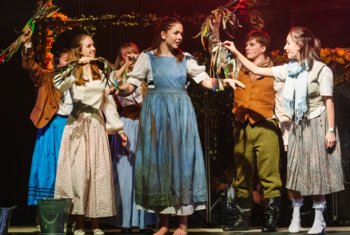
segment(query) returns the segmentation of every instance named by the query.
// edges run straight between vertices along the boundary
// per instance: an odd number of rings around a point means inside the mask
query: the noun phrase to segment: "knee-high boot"
[[[262,229],[262,232],[274,232],[276,231],[277,223],[279,217],[279,213],[281,197],[274,197],[266,199],[265,204],[265,209],[264,213],[265,217],[265,223]]]
[[[228,224],[222,229],[225,231],[235,231],[248,230],[249,228],[249,223],[251,215],[252,199],[249,197],[245,198],[236,198],[233,203],[232,207],[227,209],[227,220]]]

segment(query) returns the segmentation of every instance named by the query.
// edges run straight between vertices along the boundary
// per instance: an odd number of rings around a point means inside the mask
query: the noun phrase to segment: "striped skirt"
[[[290,134],[289,139],[287,169],[287,182],[286,187],[289,189],[300,192],[303,196],[314,195],[324,195],[340,191],[344,189],[343,178],[343,174],[341,162],[341,155],[339,138],[338,134],[336,135],[337,143],[335,147],[330,151],[325,148],[325,138],[328,127],[327,124],[327,116],[326,111],[319,116],[310,120],[306,120],[302,124],[294,126],[294,127]]]

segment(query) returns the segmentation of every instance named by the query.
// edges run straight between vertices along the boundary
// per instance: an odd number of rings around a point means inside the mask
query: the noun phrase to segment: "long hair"
[[[81,58],[82,54],[82,42],[86,37],[90,37],[91,36],[85,34],[81,34],[76,36],[75,36],[71,42],[71,48],[68,59],[69,62],[73,61],[77,61]],[[80,66],[74,71],[74,75],[77,79],[76,84],[79,85],[83,85],[89,80],[84,79],[82,66]],[[100,80],[101,78],[101,74],[98,67],[95,63],[91,62],[90,61],[90,66],[93,80]]]
[[[310,70],[311,69],[315,60],[320,60],[321,43],[320,40],[313,35],[310,30],[304,27],[294,27],[290,29],[289,34],[294,42],[300,47],[300,54],[301,64],[304,66],[307,61]]]
[[[139,54],[140,52],[139,48],[136,43],[130,42],[126,42],[128,43],[124,43],[120,48],[114,65],[115,69],[120,69],[118,68],[122,67],[123,61],[124,63],[122,56],[122,50],[125,49],[126,49],[128,53]]]
[[[161,32],[165,32],[169,31],[176,23],[182,24],[180,20],[176,18],[172,17],[164,17],[166,18],[162,18],[156,26],[155,31],[154,39],[152,45],[148,50],[156,50],[156,54],[154,55],[158,56],[161,52],[161,50],[160,46],[163,41],[162,37],[161,36]],[[173,55],[177,58],[177,61],[182,61],[182,60],[184,57],[184,55],[181,49],[176,49],[172,50]]]

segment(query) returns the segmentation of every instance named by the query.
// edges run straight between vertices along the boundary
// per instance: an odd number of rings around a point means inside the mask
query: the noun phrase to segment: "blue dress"
[[[54,198],[54,193],[55,183],[57,164],[58,158],[63,131],[67,121],[67,117],[61,116],[56,114],[52,119],[45,127],[38,129],[34,151],[32,159],[30,176],[29,180],[28,197],[28,206],[37,205],[37,200],[45,198]]]
[[[142,107],[138,135],[138,139],[136,151],[135,168],[135,193],[136,203],[142,207],[154,211],[163,213],[164,209],[169,208],[175,208],[175,210],[182,207],[192,205],[194,209],[204,209],[207,198],[207,190],[205,169],[201,143],[198,131],[196,118],[192,103],[185,89],[187,77],[186,56],[181,62],[177,62],[175,57],[156,56],[150,52],[146,52],[149,58],[152,70],[154,89],[149,88]]]

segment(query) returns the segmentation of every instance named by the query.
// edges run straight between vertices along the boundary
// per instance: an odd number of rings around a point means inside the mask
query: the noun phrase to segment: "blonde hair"
[[[73,38],[71,42],[71,48],[68,59],[69,62],[73,61],[77,61],[81,58],[82,54],[81,55],[82,49],[82,41],[86,38],[91,36],[84,34],[80,34]],[[74,71],[74,75],[77,79],[76,84],[79,85],[84,85],[87,81],[84,77],[83,73],[83,69],[81,65]],[[101,74],[98,67],[95,63],[91,62],[90,65],[93,80],[101,80]]]

